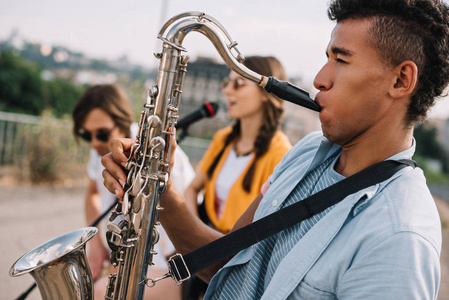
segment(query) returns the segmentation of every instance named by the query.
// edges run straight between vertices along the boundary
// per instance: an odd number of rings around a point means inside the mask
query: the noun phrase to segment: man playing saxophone
[[[315,101],[321,106],[320,117],[322,132],[310,134],[292,148],[276,168],[259,195],[235,225],[235,230],[319,191],[376,163],[386,160],[410,159],[414,152],[413,124],[424,119],[428,110],[449,83],[449,7],[440,0],[405,0],[383,1],[361,0],[332,0],[328,11],[329,17],[337,22],[326,50],[328,60],[315,77],[314,86],[319,91]],[[202,271],[198,275],[210,284],[205,299],[433,299],[437,298],[440,276],[439,257],[441,249],[441,226],[437,211],[421,169],[406,167],[382,183],[363,189],[324,211],[239,253],[227,262],[222,262]],[[222,234],[203,224],[186,204],[182,195],[169,181],[161,202],[165,209],[159,217],[179,253],[184,254],[219,238]],[[133,145],[133,140],[121,139],[111,141],[112,153],[103,157],[105,186],[119,197],[123,197],[123,190],[119,182],[127,179],[122,167],[127,160],[125,153]]]

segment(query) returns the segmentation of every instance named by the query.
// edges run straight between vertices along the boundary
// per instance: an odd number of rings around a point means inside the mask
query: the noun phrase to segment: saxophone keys
[[[127,191],[122,198],[122,214],[126,216],[127,215],[128,215],[130,209],[129,198],[129,192]]]
[[[156,137],[154,137],[150,142],[150,146],[152,150],[156,152],[160,152],[165,149],[165,145],[166,145],[165,141],[162,137],[158,136]]]
[[[141,192],[144,181],[139,175],[138,178],[136,178],[133,184],[131,192],[131,195],[136,196]]]
[[[140,211],[143,201],[144,203],[145,197],[141,190],[137,195],[133,202],[132,209],[133,213],[138,213]]]
[[[158,86],[156,85],[151,85],[149,89],[148,90],[148,96],[153,98],[157,96],[158,94]]]
[[[181,59],[180,63],[183,65],[186,65],[189,60],[190,60],[190,56],[186,55],[184,56],[182,56]]]
[[[151,242],[153,245],[159,242],[160,236],[159,232],[154,226],[153,228],[153,238]],[[155,255],[158,253],[152,249],[151,252],[154,256]]]

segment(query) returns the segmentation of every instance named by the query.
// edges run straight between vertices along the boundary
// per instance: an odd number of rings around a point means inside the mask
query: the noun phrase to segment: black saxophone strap
[[[271,214],[199,248],[184,255],[176,254],[167,261],[170,273],[177,284],[190,278],[190,275],[202,270],[235,254],[266,238],[309,218],[318,213],[339,202],[349,195],[354,193],[362,189],[376,184],[385,181],[401,169],[408,166],[415,168],[417,163],[412,160],[402,160],[398,161],[390,160],[386,160],[373,165],[322,190],[305,199]]]

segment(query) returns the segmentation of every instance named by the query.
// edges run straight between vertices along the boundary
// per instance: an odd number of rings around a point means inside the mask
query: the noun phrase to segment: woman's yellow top
[[[291,145],[286,135],[280,131],[277,131],[271,141],[268,151],[261,157],[257,161],[250,192],[243,190],[243,180],[248,168],[253,163],[254,156],[242,173],[234,183],[230,189],[226,203],[220,219],[218,219],[215,206],[215,188],[218,175],[228,155],[233,143],[227,146],[211,178],[206,181],[205,186],[205,202],[206,212],[213,225],[219,230],[225,233],[229,232],[238,219],[258,195],[262,186],[268,179],[272,173],[274,168],[281,160],[285,154],[291,147]],[[208,149],[202,159],[199,165],[200,170],[207,178],[207,172],[214,159],[224,146],[225,139],[232,130],[230,126],[216,132]]]

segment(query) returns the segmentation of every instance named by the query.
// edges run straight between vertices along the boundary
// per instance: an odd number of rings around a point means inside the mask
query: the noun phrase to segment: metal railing
[[[0,166],[14,164],[28,156],[26,144],[29,137],[37,134],[42,126],[42,117],[6,112],[0,112]],[[192,137],[187,136],[180,145],[189,158],[193,166],[196,166],[209,146],[210,140]],[[67,132],[68,135],[71,135],[71,128],[72,124],[66,120],[52,119],[51,127],[58,127]],[[58,140],[49,141],[57,146]]]
[[[24,133],[33,129],[31,127],[38,125],[40,121],[40,117],[28,115],[12,113],[0,112],[0,165],[12,164],[18,160],[22,159],[25,154],[24,139]]]
[[[187,136],[182,142],[179,146],[186,154],[189,158],[190,162],[195,169],[198,164],[206,151],[211,141],[207,139],[198,138],[192,137]]]

